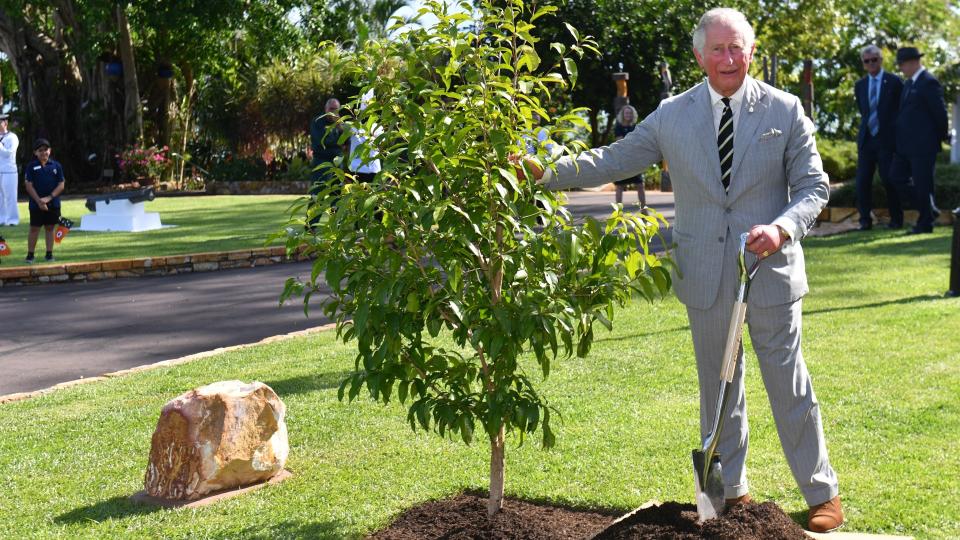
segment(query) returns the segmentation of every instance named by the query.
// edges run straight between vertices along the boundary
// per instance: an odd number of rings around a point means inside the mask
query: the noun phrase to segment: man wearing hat
[[[19,224],[19,217],[17,201],[18,173],[16,159],[19,142],[18,137],[8,129],[9,115],[0,113],[0,226],[14,226]]]
[[[39,137],[33,145],[35,158],[25,168],[25,189],[29,195],[30,229],[28,235],[28,248],[25,262],[30,263],[34,262],[34,252],[41,227],[45,228],[46,261],[53,261],[54,230],[60,219],[60,202],[59,195],[64,191],[64,175],[62,165],[50,158],[51,150],[49,140]]]
[[[907,234],[919,234],[932,232],[935,215],[933,199],[935,156],[940,152],[943,141],[948,139],[946,103],[942,86],[921,64],[922,55],[916,47],[904,47],[897,50],[896,61],[905,78],[898,115],[895,123],[896,135],[896,151],[891,168],[891,179],[903,190],[909,186],[909,178],[913,179],[912,196],[919,214],[916,224]]]

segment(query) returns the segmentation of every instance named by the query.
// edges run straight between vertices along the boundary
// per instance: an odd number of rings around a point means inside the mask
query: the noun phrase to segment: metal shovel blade
[[[699,521],[703,521],[715,518],[725,510],[724,490],[721,472],[720,454],[714,453],[710,460],[710,466],[706,467],[706,458],[703,450],[693,450],[692,457],[695,478],[696,502]]]

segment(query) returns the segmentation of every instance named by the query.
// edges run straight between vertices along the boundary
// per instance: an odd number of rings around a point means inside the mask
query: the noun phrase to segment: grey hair
[[[861,49],[860,53],[861,57],[866,54],[877,54],[881,59],[883,55],[882,49],[877,46],[873,44],[868,44]]]
[[[326,102],[324,106],[324,110],[328,108],[335,103],[336,103],[338,107],[340,105],[340,101],[336,98],[329,98]]]
[[[625,111],[629,108],[633,113],[633,124],[630,125],[635,125],[638,121],[638,114],[636,110],[633,106],[629,105],[624,105],[618,112],[616,116],[616,122],[622,126],[626,126],[623,116]]]
[[[730,8],[713,8],[702,15],[693,33],[693,46],[703,56],[706,37],[706,31],[709,26],[719,23],[724,23],[733,28],[739,29],[744,42],[744,49],[751,49],[755,41],[755,32],[743,13],[737,10]]]

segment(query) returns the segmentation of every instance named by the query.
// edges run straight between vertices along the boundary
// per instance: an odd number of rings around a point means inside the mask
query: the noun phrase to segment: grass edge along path
[[[149,231],[133,232],[99,232],[75,230],[81,226],[82,216],[91,213],[84,207],[85,199],[70,199],[62,201],[62,215],[74,221],[74,228],[60,243],[54,245],[55,263],[43,262],[44,241],[41,235],[37,245],[37,258],[32,266],[55,264],[221,252],[264,247],[269,236],[279,231],[288,220],[290,207],[301,195],[208,195],[190,197],[160,197],[144,204],[146,212],[159,212],[163,228]],[[3,227],[0,231],[13,251],[12,255],[3,257],[2,268],[23,266],[27,248],[28,214],[26,203],[19,203],[21,222],[17,227]]]
[[[483,488],[487,478],[486,444],[471,446],[408,430],[405,409],[396,403],[383,407],[362,398],[351,404],[336,399],[338,382],[353,366],[354,350],[336,341],[333,331],[227,352],[188,363],[63,390],[25,401],[0,405],[0,478],[7,492],[0,500],[0,529],[13,538],[351,538],[375,531],[404,509],[425,500],[447,497],[465,488]],[[939,227],[935,234],[909,238],[884,231],[804,240],[812,293],[804,300],[805,354],[822,407],[831,459],[838,473],[850,531],[914,535],[919,539],[960,537],[960,462],[960,344],[955,325],[960,299],[943,299],[949,264],[949,234]],[[600,334],[588,359],[559,360],[541,390],[564,417],[557,427],[558,448],[545,453],[531,441],[509,440],[507,455],[507,494],[585,507],[631,509],[649,500],[693,500],[689,453],[696,444],[697,404],[692,348],[683,307],[673,298],[650,305],[639,303],[617,313],[614,332]],[[293,479],[241,497],[196,510],[163,510],[131,503],[127,497],[140,489],[151,437],[162,404],[190,388],[224,379],[261,380],[272,386],[286,403]],[[775,501],[801,522],[806,509],[783,458],[754,357],[747,346],[747,387],[751,426],[749,474],[753,496]]]

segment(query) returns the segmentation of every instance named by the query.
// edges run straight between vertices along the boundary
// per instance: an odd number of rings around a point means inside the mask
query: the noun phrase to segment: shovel
[[[725,504],[720,457],[715,451],[723,425],[729,387],[734,375],[747,307],[746,303],[750,284],[759,267],[759,257],[748,270],[746,263],[746,244],[749,233],[742,233],[740,238],[738,262],[739,270],[739,287],[728,331],[720,373],[720,384],[715,416],[711,431],[704,441],[702,449],[693,450],[692,455],[694,469],[697,512],[700,521],[716,518],[724,509]]]

